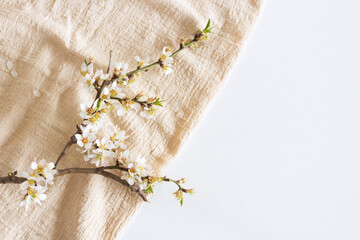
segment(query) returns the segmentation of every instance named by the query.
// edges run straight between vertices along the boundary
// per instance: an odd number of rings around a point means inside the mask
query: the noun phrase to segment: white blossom
[[[151,106],[150,108],[148,107],[143,107],[142,111],[140,112],[140,116],[144,117],[145,118],[149,119],[153,118],[156,113],[156,109],[155,106]]]
[[[99,149],[104,150],[111,150],[116,147],[115,146],[114,143],[107,138],[108,137],[103,137],[100,141],[98,138],[95,142],[95,143]]]
[[[113,150],[116,147],[115,144],[106,137],[103,137],[100,141],[98,138],[95,142],[95,147],[91,149],[93,150],[91,151],[84,151],[85,155],[84,159],[86,161],[90,160],[91,163],[96,165],[97,167],[102,166],[107,166],[114,163],[117,155],[116,154]]]
[[[135,155],[131,154],[127,149],[126,151],[122,152],[119,157],[118,160],[119,164],[120,164],[125,167],[128,168],[128,171],[123,173],[121,177],[121,178],[125,180],[130,184],[128,185],[132,185],[136,184],[142,191],[147,185],[143,180],[143,177],[145,177],[149,175],[150,169],[145,163],[145,158],[144,158],[139,155]]]
[[[115,71],[119,76],[123,76],[125,75],[128,68],[128,64],[124,62],[118,62],[117,64],[116,62]]]
[[[81,67],[81,71],[80,72],[84,79],[86,84],[89,86],[93,85],[96,81],[100,82],[109,78],[109,74],[104,74],[102,69],[98,70],[94,73],[94,67],[92,62],[91,62],[87,64],[84,62]]]
[[[116,112],[118,116],[122,116],[127,110],[131,109],[136,110],[136,111],[141,109],[140,105],[130,100],[124,100],[119,104],[115,104],[115,105],[117,108],[117,112]]]
[[[135,166],[136,172],[140,177],[144,177],[149,175],[149,170],[150,170],[148,166],[146,164],[146,159],[143,157],[142,157],[139,155],[136,160],[135,162]]]
[[[109,74],[104,74],[102,69],[98,70],[95,72],[95,73],[93,78],[98,81],[102,81],[107,79],[109,78]]]
[[[81,104],[80,105],[80,110],[81,108],[80,116],[84,119],[88,119],[92,117],[94,110],[90,107],[83,103]]]
[[[116,157],[116,153],[112,151],[99,148],[98,148],[94,150],[93,151],[94,155],[92,157],[90,161],[91,163],[96,165],[97,167],[102,166],[107,166],[113,164]]]
[[[110,99],[110,92],[109,88],[105,87],[102,92],[101,98],[104,100],[104,99],[108,100],[106,99]]]
[[[77,139],[77,143],[80,147],[84,147],[87,150],[91,148],[96,138],[95,134],[90,130],[90,127],[92,126],[85,126],[87,127],[80,126],[81,130],[82,130],[82,134],[75,134],[75,138]]]
[[[105,114],[95,113],[93,117],[87,120],[83,121],[83,122],[92,132],[97,133],[104,125],[104,117],[106,116]]]
[[[166,75],[173,72],[172,65],[168,64],[169,65],[164,65],[163,64],[162,69],[165,74]]]
[[[84,119],[83,124],[87,126],[92,132],[96,133],[103,125],[104,119],[106,115],[105,113],[107,112],[111,105],[107,105],[104,101],[99,100],[98,98],[94,103],[93,107],[89,107],[85,104],[81,104],[80,107],[81,109],[80,116]],[[98,101],[102,101],[100,103],[100,107],[98,108],[97,109]]]
[[[93,145],[90,149],[86,149],[80,152],[84,154],[84,159],[85,161],[89,161],[93,159],[96,155],[95,156],[94,151],[95,149]]]
[[[121,103],[120,106],[119,105],[117,112],[115,113],[119,116],[125,115],[124,114],[126,111],[126,109]]]
[[[20,174],[20,178],[21,177],[27,178],[27,180],[20,184],[20,189],[23,190],[27,190],[29,186],[30,188],[31,186],[35,187],[35,183],[41,181],[40,179],[41,177],[34,172],[32,173],[34,174],[29,174],[28,172],[24,172]]]
[[[136,60],[139,67],[142,67],[149,64],[149,57],[147,57],[143,59],[142,60],[139,56],[135,56],[135,60]]]
[[[20,184],[20,189],[25,192],[24,200],[20,204],[20,206],[25,206],[26,210],[32,205],[36,205],[37,204],[41,205],[41,201],[44,201],[46,198],[46,194],[43,193],[47,190],[47,184],[53,184],[54,175],[58,172],[56,171],[54,163],[51,162],[47,163],[47,161],[43,159],[37,163],[36,158],[35,161],[31,163],[31,167],[30,172],[24,172],[20,175],[28,180]],[[41,185],[41,183],[45,183],[45,186]]]
[[[21,203],[20,201],[20,206],[25,206],[26,211],[28,210],[31,205],[33,205],[37,204],[41,205],[41,201],[44,201],[46,198],[46,194],[43,193],[46,191],[46,188],[45,188],[40,185],[35,186],[31,185],[29,185],[26,189],[26,194],[23,201]]]
[[[120,148],[125,149],[127,148],[126,143],[125,145],[126,133],[125,131],[121,131],[119,127],[117,126],[113,126],[109,125],[105,130],[105,133],[108,139],[114,143],[116,149],[119,145]]]
[[[31,163],[31,169],[37,172],[38,175],[43,177],[43,181],[47,182],[45,183],[48,184],[53,184],[54,175],[55,175],[57,171],[56,171],[54,163],[51,162],[47,163],[48,162],[44,159],[41,159],[38,164],[35,159],[35,161]],[[41,177],[40,180],[42,180]]]
[[[172,72],[173,71],[172,68],[173,58],[171,57],[172,53],[168,47],[164,47],[163,50],[163,52],[160,58],[161,62],[161,65],[160,65],[165,74],[168,74]]]
[[[160,58],[160,59],[165,65],[170,64],[174,63],[173,62],[173,57],[171,57],[172,53],[173,52],[171,52],[169,47],[164,47],[163,50],[163,52]]]
[[[122,94],[121,89],[118,88],[118,85],[116,81],[114,81],[111,85],[110,89],[109,90],[109,95],[110,97],[125,98],[126,96],[127,95],[123,93]],[[104,90],[105,92],[105,89]]]
[[[125,167],[129,168],[129,165],[133,163],[135,160],[135,159],[132,154],[131,155],[129,150],[127,150],[125,151],[120,153],[118,158],[118,162]]]
[[[95,81],[93,77],[94,77],[93,70],[93,63],[91,62],[88,64],[87,64],[84,62],[81,66],[81,72],[80,72],[81,74],[84,78],[88,84],[89,85],[90,85]]]
[[[128,171],[122,174],[121,179],[126,180],[129,184],[130,185],[134,185],[136,180],[135,176],[135,172],[133,172],[129,169]]]

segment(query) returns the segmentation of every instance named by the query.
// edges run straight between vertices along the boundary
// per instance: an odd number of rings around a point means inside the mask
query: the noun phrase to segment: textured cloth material
[[[210,17],[215,30],[210,39],[198,49],[183,50],[174,60],[174,73],[165,76],[158,67],[152,69],[125,91],[131,95],[142,89],[148,96],[158,96],[166,100],[166,107],[158,110],[155,120],[146,120],[134,112],[129,112],[123,117],[111,116],[111,121],[127,131],[129,149],[146,157],[148,162],[157,173],[162,174],[199,122],[210,102],[223,84],[225,78],[238,56],[241,48],[252,27],[261,6],[261,0],[186,0],[60,1],[0,1],[0,55],[0,97],[1,101],[0,116],[0,173],[3,177],[10,171],[26,171],[34,157],[43,158],[54,162],[71,135],[76,131],[75,126],[82,121],[78,113],[80,103],[91,103],[95,93],[87,88],[81,81],[79,70],[84,58],[91,56],[95,58],[95,68],[107,69],[109,50],[113,50],[113,62],[128,61],[131,70],[137,67],[133,56],[149,56],[152,61],[157,60],[164,46],[177,48],[181,37],[193,36],[197,28],[203,28]],[[143,203],[137,194],[109,179],[95,175],[72,174],[57,178],[47,192],[48,197],[44,203],[28,212],[18,206],[23,196],[18,185],[1,185],[0,239],[117,239],[128,222]],[[73,146],[58,167],[91,167]],[[13,78],[6,66],[7,60],[11,60],[19,76]],[[33,95],[34,88],[40,92],[40,98]]]

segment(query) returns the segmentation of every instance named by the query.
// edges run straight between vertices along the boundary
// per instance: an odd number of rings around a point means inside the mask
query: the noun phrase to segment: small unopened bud
[[[179,185],[180,184],[184,184],[186,181],[186,179],[184,178],[182,178],[178,180]]]
[[[147,103],[152,103],[156,101],[157,99],[157,97],[153,97],[155,98],[149,98],[147,99]]]
[[[135,96],[135,100],[137,100],[144,96],[144,95],[142,91]]]
[[[191,194],[191,195],[195,193],[195,191],[192,187],[192,189],[186,189],[186,193]]]
[[[208,40],[208,34],[204,33],[206,34],[202,34],[198,41],[203,41]]]
[[[177,189],[177,191],[173,193],[178,200],[181,200],[183,198],[183,194],[180,188],[178,191]]]
[[[199,46],[197,42],[193,42],[191,45],[192,48],[198,48]]]
[[[181,38],[180,43],[180,47],[183,48],[184,48],[185,44],[187,40],[187,38],[183,37],[185,38]]]

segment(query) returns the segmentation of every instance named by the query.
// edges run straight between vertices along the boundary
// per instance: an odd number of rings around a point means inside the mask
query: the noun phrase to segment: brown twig
[[[134,185],[131,185],[126,181],[122,179],[119,176],[109,172],[105,171],[106,170],[116,170],[128,171],[128,168],[121,167],[122,166],[117,166],[112,166],[93,168],[69,168],[58,170],[55,176],[55,177],[70,174],[76,173],[93,174],[97,174],[107,178],[109,178],[125,186],[130,188],[130,189],[138,194],[144,201],[148,202],[148,201],[143,191],[142,191]],[[20,184],[28,180],[27,179],[27,178],[22,177],[18,177],[17,178],[16,173],[9,172],[7,177],[0,177],[0,183],[3,184],[12,183],[16,184]]]
[[[144,201],[148,202],[148,201],[144,193],[137,188],[137,187],[133,185],[129,185],[128,182],[122,179],[118,176],[112,173],[105,171],[105,169],[115,169],[126,170],[128,169],[117,166],[111,166],[109,167],[88,168],[70,168],[59,170],[58,171],[56,175],[58,176],[75,173],[96,174],[109,178],[125,186],[130,188],[131,190],[136,192]]]
[[[72,145],[76,143],[77,141],[75,135],[77,134],[81,134],[82,132],[79,126],[77,126],[77,131],[71,136],[69,141],[68,141],[60,154],[57,159],[55,163],[55,167],[56,169],[58,165],[61,160],[65,155]]]
[[[17,177],[16,174],[16,170],[14,173],[10,172],[9,171],[8,176],[4,177],[0,177],[0,183],[3,184],[10,183],[19,184],[27,180],[27,178],[21,177]]]
[[[109,59],[107,71],[106,73],[108,74],[110,70],[111,65],[112,51],[113,50],[110,50]]]

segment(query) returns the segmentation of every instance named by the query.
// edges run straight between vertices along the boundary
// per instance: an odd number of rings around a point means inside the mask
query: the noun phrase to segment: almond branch
[[[55,176],[55,177],[70,174],[76,173],[93,174],[97,174],[103,176],[103,177],[111,179],[125,186],[130,188],[130,189],[138,194],[144,201],[148,202],[148,201],[143,191],[142,191],[135,186],[134,185],[130,185],[127,181],[122,179],[119,176],[109,172],[105,171],[106,170],[116,169],[124,171],[128,171],[128,169],[120,166],[107,166],[109,167],[87,168],[69,168],[58,170]],[[3,184],[12,183],[16,184],[20,184],[28,180],[27,178],[21,177],[17,177],[15,171],[14,173],[10,172],[7,177],[0,177],[0,183]]]
[[[55,176],[60,176],[68,174],[77,173],[93,174],[97,174],[113,180],[125,186],[130,188],[131,190],[136,192],[144,201],[148,202],[148,201],[144,193],[137,188],[137,187],[133,185],[129,185],[128,182],[122,179],[118,176],[112,173],[105,171],[105,169],[116,169],[125,170],[125,168],[122,169],[121,167],[117,166],[110,166],[112,167],[108,167],[88,168],[69,168],[60,170],[59,169]]]
[[[139,72],[146,71],[151,68],[157,65],[163,66],[162,65],[163,63],[160,58],[159,60],[148,65],[143,67],[139,67],[136,69],[125,74],[125,76],[120,77],[114,74],[111,79],[107,80],[104,80],[100,88],[97,89],[97,92],[96,99],[100,97],[102,92],[106,86],[110,85],[111,84],[116,80],[120,80],[131,77],[135,74]],[[180,47],[170,55],[170,57],[174,57],[176,55],[181,51],[192,45],[190,44],[197,43],[204,35],[205,31],[198,31],[195,35],[193,39],[191,41],[184,43],[180,43]],[[203,29],[206,30],[206,29],[207,28]]]

